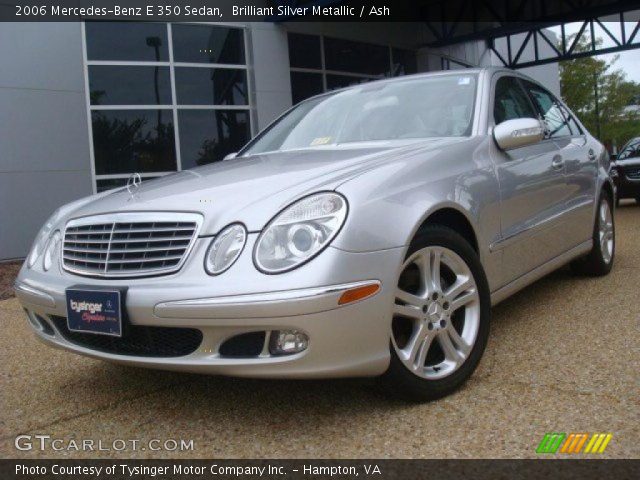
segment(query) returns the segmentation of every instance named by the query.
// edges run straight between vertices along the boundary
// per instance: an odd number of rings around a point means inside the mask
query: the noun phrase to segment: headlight
[[[208,249],[205,259],[205,270],[211,275],[218,275],[230,268],[240,255],[245,245],[247,234],[245,227],[240,224],[232,224],[221,231],[214,239]]]
[[[27,258],[27,267],[32,268],[36,261],[43,252],[48,240],[58,215],[59,210],[56,211],[47,221],[40,230],[31,248],[31,250]]]
[[[59,230],[56,230],[50,238],[45,251],[44,256],[43,263],[43,267],[44,271],[48,271],[51,267],[56,257],[62,236]]]
[[[347,213],[347,204],[346,199],[337,193],[328,192],[308,196],[292,204],[271,220],[258,239],[254,253],[254,260],[258,268],[265,273],[279,273],[293,269],[308,261],[323,250],[337,234],[345,221]]]

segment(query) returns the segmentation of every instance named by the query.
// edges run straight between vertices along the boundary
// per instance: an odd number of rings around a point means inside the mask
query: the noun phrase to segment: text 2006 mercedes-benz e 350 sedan
[[[589,134],[567,107],[537,82],[509,70],[485,69],[412,76],[370,83],[314,97],[289,110],[241,150],[224,161],[140,184],[134,175],[127,187],[83,199],[58,209],[40,231],[14,288],[38,337],[46,343],[91,357],[138,366],[240,376],[293,378],[375,376],[409,398],[432,399],[447,394],[463,383],[478,365],[488,338],[491,306],[568,261],[583,274],[608,274],[614,260],[613,185],[609,175],[609,158],[603,146]]]

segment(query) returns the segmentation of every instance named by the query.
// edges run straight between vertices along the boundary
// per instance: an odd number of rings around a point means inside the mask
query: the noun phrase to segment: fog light
[[[296,330],[281,330],[271,332],[269,350],[272,355],[282,355],[298,353],[307,349],[309,343],[309,339],[307,335]]]

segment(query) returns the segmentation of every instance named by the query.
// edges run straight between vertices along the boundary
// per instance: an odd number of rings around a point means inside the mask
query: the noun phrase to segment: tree
[[[613,68],[619,56],[608,62],[593,56],[560,62],[560,80],[562,95],[565,101],[591,133],[600,136],[600,140],[610,147],[615,145],[619,148],[632,137],[640,135],[640,115],[632,112],[625,114],[623,110],[640,96],[640,83],[627,80],[624,71]],[[591,47],[588,36],[583,36],[578,41],[574,51],[589,51]],[[603,40],[597,39],[596,44],[601,44]],[[570,37],[569,45],[575,35]],[[597,104],[596,101],[596,86],[597,88]]]

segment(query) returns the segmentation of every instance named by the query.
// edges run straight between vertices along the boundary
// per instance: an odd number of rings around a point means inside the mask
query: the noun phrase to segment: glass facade
[[[290,75],[292,92],[292,103],[296,104],[305,99],[321,93],[325,91],[324,86],[324,77],[322,73],[301,72],[297,71],[291,71]]]
[[[132,172],[140,172],[144,179],[221,160],[228,154],[239,149],[251,137],[251,123],[244,29],[220,25],[120,22],[85,22],[87,78],[96,191],[123,185]]]
[[[367,75],[373,75],[384,76],[390,73],[391,64],[389,47],[328,37],[324,37],[325,68],[332,71],[349,72]]]
[[[169,67],[133,66],[90,65],[88,69],[89,79],[90,105],[172,105]]]
[[[396,48],[389,46],[334,38],[330,37],[289,32],[288,37],[292,99],[294,104],[323,92],[386,77],[417,73],[417,63],[416,52],[412,50]]]
[[[104,110],[92,111],[91,120],[92,127],[95,168],[96,175],[130,174],[134,172],[146,173],[176,171],[177,167],[173,118],[171,110],[165,109],[128,110]]]
[[[180,110],[178,114],[178,123],[180,130],[180,143],[182,163],[182,168],[186,169],[214,162],[223,158],[228,153],[238,151],[248,140],[250,136],[249,114],[245,111],[231,110],[219,110]]]

